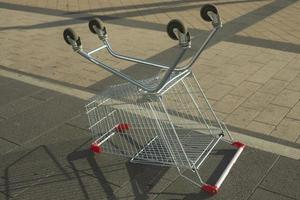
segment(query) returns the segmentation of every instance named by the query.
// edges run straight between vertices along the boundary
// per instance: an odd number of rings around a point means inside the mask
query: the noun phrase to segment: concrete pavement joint
[[[13,141],[7,139],[0,136],[0,140],[1,139],[7,142],[17,145],[18,147],[21,146],[21,145]],[[5,154],[5,153],[4,152],[4,154]]]
[[[73,124],[71,124],[68,122],[65,123],[65,124],[72,127],[86,131],[89,129],[85,129],[81,127],[77,126]],[[75,116],[77,117],[81,115],[82,114]],[[75,117],[74,116],[74,118],[75,118]]]
[[[12,148],[8,151],[3,154],[4,155],[16,150],[16,149],[21,148],[27,147],[26,146],[26,144],[29,144],[33,142],[37,139],[46,134],[56,129],[62,125],[66,123],[64,122],[60,122],[62,123],[59,123],[51,128],[47,129],[49,130],[44,131],[35,137],[30,139],[25,142],[21,144],[14,143],[18,145],[17,147]],[[79,116],[77,115],[69,119],[70,120],[74,119],[75,118]],[[7,140],[1,137],[0,138],[1,138],[5,140]],[[12,143],[14,142],[9,141]],[[1,75],[1,71],[0,73]],[[81,115],[80,113],[79,115]],[[76,128],[78,128],[77,126]]]
[[[298,200],[297,199],[290,196],[288,196],[284,194],[274,191],[268,189],[263,187],[264,186],[258,186],[258,188],[260,188],[269,192],[276,194],[280,196],[286,197],[294,200]]]
[[[38,183],[40,182],[45,178],[46,178],[52,175],[53,173],[54,175],[54,171],[52,171],[46,174],[44,175],[46,176],[41,177],[33,183],[27,187],[16,194],[11,198],[14,198],[20,195],[26,191],[30,189],[36,185],[40,184]]]
[[[266,173],[265,174],[257,184],[252,191],[248,197],[247,200],[249,200],[254,193],[255,191],[267,176],[272,169],[278,161],[280,157],[280,155],[278,155],[274,162],[272,164],[268,169]]]

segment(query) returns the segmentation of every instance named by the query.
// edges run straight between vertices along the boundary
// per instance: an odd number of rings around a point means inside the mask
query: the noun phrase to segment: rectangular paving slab
[[[0,101],[0,106],[4,105],[19,98],[29,95],[41,89],[38,87],[27,84],[22,83],[22,82],[13,81],[6,84],[0,85],[0,92],[1,96]]]
[[[45,195],[51,199],[63,199],[67,197],[74,199],[85,199],[89,198],[94,199],[97,197],[101,199],[113,195],[112,190],[118,190],[126,181],[130,181],[126,159],[106,154],[96,155],[89,150],[90,141],[87,131],[67,125],[63,125],[49,132],[23,147],[18,148],[14,151],[4,155],[1,157],[0,176],[3,180],[0,184],[0,191],[10,196],[14,196],[18,199],[43,199]]]
[[[61,95],[47,102],[38,105],[4,122],[0,123],[1,128],[0,132],[0,136],[15,142],[21,144],[38,136],[49,129],[59,125],[82,112],[84,101],[76,98],[64,95]]]
[[[7,104],[0,106],[0,116],[5,118],[7,119],[12,117],[19,113],[21,113],[28,109],[29,109],[37,105],[43,101],[36,99],[35,99],[31,97],[27,96],[20,98]]]
[[[275,193],[267,190],[261,189],[263,188],[258,188],[255,192],[251,197],[249,200],[262,200],[260,199],[267,200],[292,200],[294,199],[285,196],[281,196],[283,195],[277,193],[277,192]]]
[[[280,158],[276,163],[262,183],[261,186],[262,187],[270,191],[271,191],[282,194],[288,197],[295,199],[300,199],[300,161],[298,160],[294,160],[284,157],[280,157]]]
[[[5,77],[0,76],[0,87],[6,87],[3,85],[11,83],[13,80]]]
[[[1,155],[10,150],[18,146],[19,145],[17,145],[13,143],[8,141],[1,138],[0,139],[0,155]]]

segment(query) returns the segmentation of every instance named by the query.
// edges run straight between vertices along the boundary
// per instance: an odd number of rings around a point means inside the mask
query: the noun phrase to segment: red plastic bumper
[[[99,153],[103,152],[103,148],[97,144],[96,143],[92,143],[90,147],[90,150],[95,153]]]
[[[212,195],[217,193],[219,189],[217,186],[206,184],[204,184],[201,188],[202,190],[210,194],[212,194]]]

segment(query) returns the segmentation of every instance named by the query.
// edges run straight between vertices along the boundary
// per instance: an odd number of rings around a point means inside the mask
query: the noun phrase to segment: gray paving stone
[[[220,82],[222,82],[226,84],[236,86],[236,87],[240,85],[242,82],[248,78],[249,74],[245,73],[231,72],[231,74],[225,78],[225,79]]]
[[[299,199],[300,197],[299,183],[300,179],[300,162],[299,160],[295,160],[284,157],[281,157],[268,174],[267,176],[261,184],[261,188],[262,187],[271,191],[276,191],[276,192],[295,199]]]
[[[297,120],[289,118],[284,118],[280,123],[273,131],[271,134],[273,136],[286,140],[293,142],[295,142],[299,136],[300,122],[299,120]]]
[[[251,61],[265,64],[271,61],[274,57],[274,55],[272,54],[267,53],[264,53],[260,54],[254,57]]]
[[[41,89],[40,88],[30,85],[15,81],[1,86],[0,87],[0,92],[1,96],[0,101],[0,106],[4,105],[19,98],[29,95],[32,93],[37,91]]]
[[[263,110],[275,97],[275,95],[271,94],[262,93],[260,92],[256,92],[243,103],[242,106],[256,110]]]
[[[265,107],[265,109],[254,119],[257,121],[258,121],[269,124],[274,125],[276,125],[280,123],[281,121],[286,115],[289,111],[291,109],[284,107],[270,104]]]
[[[268,124],[263,123],[255,121],[253,121],[247,126],[247,130],[253,131],[259,133],[267,134],[267,135],[271,133],[274,130],[275,126]]]
[[[1,116],[7,119],[10,118],[15,115],[33,107],[41,103],[42,101],[31,97],[25,96],[0,107],[0,116]]]
[[[0,191],[1,191],[10,196],[14,196],[19,194],[25,190],[40,182],[43,179],[50,175],[51,172],[54,171],[61,174],[65,173],[65,171],[60,171],[62,167],[59,164],[56,160],[55,156],[52,155],[46,147],[41,146],[39,147],[35,148],[25,151],[24,149],[23,152],[18,152],[15,158],[10,158],[12,162],[5,162],[4,158],[4,163],[1,167],[1,175],[5,181],[3,185],[0,186]]]
[[[300,101],[298,101],[298,102],[291,110],[288,114],[287,116],[294,119],[300,120]]]
[[[264,93],[268,93],[276,95],[282,91],[288,84],[288,82],[286,81],[278,80],[274,79],[270,79],[267,83],[265,83],[263,87],[262,87],[257,91]]]
[[[2,192],[0,192],[0,199],[4,199],[2,200],[7,199],[7,196]]]
[[[101,199],[108,196],[113,196],[113,191],[119,189],[126,181],[130,180],[130,175],[134,176],[135,172],[138,172],[137,168],[132,169],[128,167],[127,160],[123,158],[106,154],[93,154],[89,149],[89,144],[83,138],[71,139],[67,140],[69,134],[74,134],[83,131],[77,128],[72,127],[64,128],[59,128],[53,132],[53,137],[58,137],[59,130],[65,130],[60,133],[65,135],[65,139],[49,142],[46,139],[51,137],[51,134],[43,139],[36,141],[37,146],[31,147],[31,145],[18,149],[18,151],[11,152],[2,157],[0,169],[0,176],[7,180],[0,187],[1,191],[11,196],[15,196],[19,199],[43,199],[43,195],[47,194],[52,199],[64,199],[67,195],[76,199],[86,199],[86,196],[94,200],[97,196]]]
[[[264,64],[249,62],[244,62],[244,60],[240,66],[239,64],[239,67],[235,69],[235,71],[244,73],[250,75],[256,72],[264,66]],[[256,54],[259,53],[256,49]],[[247,51],[249,50],[244,50]],[[238,51],[240,51],[239,49]]]
[[[250,96],[257,90],[261,87],[261,84],[256,83],[247,81],[245,81],[242,83],[232,91],[230,93],[234,95],[245,97],[249,97]]]
[[[300,92],[300,76],[299,78],[298,76],[294,78],[287,87],[287,89]]]
[[[107,183],[103,180],[100,181],[107,186],[106,187],[105,190],[102,186],[99,179],[95,177],[87,175],[81,175],[80,182],[75,176],[70,179],[66,179],[65,177],[60,177],[60,180],[48,178],[48,182],[35,185],[29,189],[23,192],[13,199],[22,200],[43,199],[70,199],[74,200],[91,199],[115,199],[112,190],[109,186],[109,183]]]
[[[55,91],[44,89],[30,96],[36,99],[43,100],[45,100],[43,101],[49,100],[59,95],[61,95],[61,93]]]
[[[37,138],[31,142],[26,144],[25,147],[33,147],[43,145],[52,145],[50,144],[60,145],[58,144],[64,145],[68,144],[70,146],[74,143],[74,149],[77,145],[79,140],[84,141],[86,141],[91,138],[89,132],[81,129],[63,124],[63,125],[51,131],[49,131]]]
[[[287,69],[285,68],[283,69],[273,76],[272,78],[281,80],[286,81],[290,81],[292,80],[298,75],[299,71],[295,70]]]
[[[12,149],[18,146],[18,145],[12,143],[7,141],[0,138],[0,155],[1,155],[7,152],[7,151]]]
[[[281,195],[276,192],[276,193],[262,189],[263,188],[259,188],[257,189],[256,189],[255,193],[251,196],[250,200],[263,200],[261,199],[266,200],[292,200],[294,199],[284,196]]]
[[[289,107],[293,107],[300,99],[300,92],[293,91],[289,90],[283,90],[274,100],[272,103],[275,104]]]
[[[268,67],[264,67],[260,69],[247,79],[249,80],[249,81],[258,83],[263,84],[264,84],[271,79],[272,76],[276,73],[277,73],[278,70],[273,68]]]
[[[277,56],[275,59],[273,59],[264,66],[279,70],[283,69],[289,62],[288,58],[286,61],[285,58],[289,57],[288,55],[282,56],[278,56],[276,54],[273,56]]]
[[[161,199],[192,199],[190,200],[199,199],[228,199],[237,200],[246,199],[251,193],[253,189],[260,180],[263,175],[264,175],[275,160],[276,159],[276,155],[264,152],[249,148],[246,148],[232,169],[225,181],[221,187],[220,191],[217,195],[211,196],[203,192],[197,187],[186,181],[182,178],[179,178],[156,198],[156,200]]]
[[[84,150],[89,149],[90,142],[90,136],[88,132],[78,128],[63,124],[63,125],[56,128],[52,130],[46,132],[33,140],[29,142],[24,145],[17,148],[13,151],[6,154],[1,157],[2,159],[1,166],[6,166],[23,156],[29,152],[36,148],[36,151],[44,151],[44,149],[48,150],[52,152],[51,154],[55,155],[56,159],[64,164],[68,163],[66,157],[69,154],[75,150]],[[44,154],[42,153],[41,155],[37,154],[31,158],[27,157],[26,159],[29,163],[34,161],[35,159],[40,160],[44,160]]]
[[[150,199],[154,198],[158,194],[170,185],[178,176],[177,170],[175,168],[171,168],[156,166],[135,164],[131,164],[133,168],[140,169],[138,170],[128,170],[132,173],[133,178],[127,183],[123,185],[120,189],[116,191],[116,197],[119,199]]]
[[[10,83],[14,81],[13,80],[2,76],[0,76],[0,87],[2,87],[2,86]]]
[[[35,162],[26,164],[21,162],[16,163],[7,170],[8,180],[3,187],[4,191],[3,192],[12,196],[17,197],[17,199],[45,199],[45,195],[47,199],[70,199],[65,197],[67,196],[77,199],[85,199],[85,190],[87,190],[88,196],[92,196],[92,200],[96,198],[95,194],[100,198],[104,196],[105,198],[105,191],[100,183],[107,184],[106,187],[110,187],[108,182],[101,177],[95,175],[91,166],[86,165],[87,169],[76,172],[73,169],[63,165],[59,171],[55,165],[52,161],[46,162],[45,159],[42,161],[35,161]],[[111,167],[112,169],[117,171],[116,167]],[[117,188],[113,183],[111,187]]]
[[[248,108],[247,108],[240,106],[225,119],[225,122],[231,125],[244,128],[248,126],[248,125],[259,113],[260,112],[254,109]]]
[[[2,122],[0,133],[1,136],[10,140],[15,141],[20,144],[38,136],[49,129],[68,120],[74,116],[78,115],[82,111],[83,101],[76,98],[67,96],[66,95],[62,95],[45,103],[41,104],[18,115],[5,122],[4,125]]]
[[[71,125],[72,126],[78,127],[83,129],[88,130],[89,126],[88,117],[86,113],[84,113],[74,118],[67,122],[66,123]]]
[[[217,111],[225,113],[230,113],[236,109],[245,99],[245,98],[239,96],[231,95],[229,94],[224,97],[219,101],[213,105],[214,109]]]
[[[211,99],[215,100],[219,100],[231,91],[233,88],[232,86],[221,84],[216,84],[216,85],[212,87],[206,92],[206,96]]]
[[[10,195],[17,195],[17,199],[44,199],[45,194],[51,199],[106,199],[106,198],[110,199],[114,197],[114,191],[118,189],[129,180],[127,164],[124,159],[114,156],[108,156],[104,154],[99,155],[95,155],[88,150],[79,150],[66,155],[65,159],[68,159],[69,163],[68,165],[61,165],[59,170],[53,163],[53,160],[44,158],[42,162],[36,162],[33,167],[35,167],[30,169],[28,168],[32,165],[27,160],[27,163],[20,163],[16,166],[11,167],[8,174],[10,175],[9,180]],[[20,184],[26,191],[15,191],[14,188],[19,187],[20,189]],[[24,176],[18,176],[21,172]],[[47,153],[43,155],[47,158]],[[34,168],[36,167],[40,167],[40,169]],[[48,169],[47,171],[41,169]]]

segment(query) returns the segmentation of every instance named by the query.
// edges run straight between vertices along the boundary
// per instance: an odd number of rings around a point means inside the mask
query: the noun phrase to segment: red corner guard
[[[99,153],[103,152],[103,148],[97,144],[96,143],[92,143],[90,147],[90,150],[95,153]]]
[[[217,193],[219,189],[217,186],[206,184],[204,184],[201,188],[202,190],[210,194],[212,194],[212,195]]]
[[[246,145],[238,141],[236,141],[232,143],[232,145],[238,148],[245,147]]]
[[[119,124],[115,127],[115,128],[117,132],[122,133],[126,132],[130,127],[130,124],[125,123],[121,123]]]

